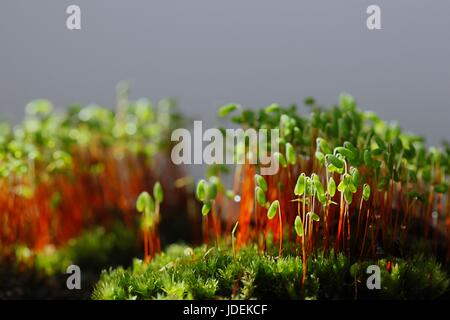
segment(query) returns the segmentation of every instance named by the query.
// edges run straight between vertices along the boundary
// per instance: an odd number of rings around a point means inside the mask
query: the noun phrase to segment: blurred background
[[[425,136],[430,144],[437,144],[449,136],[450,102],[450,43],[447,38],[450,28],[450,2],[446,0],[425,1],[421,0],[327,0],[233,0],[221,1],[199,0],[42,0],[38,1],[16,0],[3,0],[0,12],[0,119],[16,122],[23,117],[25,103],[37,98],[47,98],[61,108],[73,103],[93,103],[114,107],[116,83],[123,80],[130,81],[132,98],[149,97],[155,101],[164,97],[176,98],[183,113],[194,119],[204,119],[204,127],[217,125],[217,106],[234,101],[250,107],[262,107],[274,102],[282,104],[301,103],[305,96],[313,96],[322,104],[335,103],[340,92],[345,91],[354,95],[362,108],[375,111],[385,120],[399,120],[403,128]],[[366,27],[366,7],[374,3],[381,7],[382,31],[369,31]],[[82,14],[82,29],[77,31],[66,30],[66,8],[72,4],[80,5]],[[193,173],[198,176],[203,170],[193,168]]]

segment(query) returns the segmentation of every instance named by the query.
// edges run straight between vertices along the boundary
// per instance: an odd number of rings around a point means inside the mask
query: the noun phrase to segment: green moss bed
[[[318,253],[308,259],[308,275],[302,287],[302,263],[299,257],[287,254],[280,258],[267,254],[258,253],[255,246],[243,248],[234,256],[229,248],[222,248],[201,246],[193,249],[182,245],[170,245],[165,252],[155,257],[148,265],[136,258],[128,269],[120,267],[103,271],[92,293],[92,299],[280,299],[449,299],[449,272],[432,258],[417,255],[408,259],[383,259],[359,262],[352,262],[344,255],[331,252],[326,254]],[[381,271],[381,289],[368,290],[366,280],[370,275],[366,274],[367,266],[377,264]]]
[[[13,254],[8,259],[4,257],[0,258],[0,300],[9,299],[89,299],[92,293],[92,289],[98,280],[102,269],[112,266],[128,266],[132,260],[138,253],[136,247],[136,241],[134,232],[119,222],[107,228],[97,227],[86,231],[79,236],[68,241],[64,246],[58,247],[49,246],[39,252],[22,245],[17,245]],[[66,268],[73,264],[78,265],[81,270],[81,290],[68,290],[66,286],[67,275]]]

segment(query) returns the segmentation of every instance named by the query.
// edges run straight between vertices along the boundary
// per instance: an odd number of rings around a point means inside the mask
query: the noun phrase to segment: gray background
[[[2,0],[0,8],[0,118],[15,121],[22,117],[25,104],[34,98],[48,98],[61,108],[73,102],[94,103],[112,106],[115,100],[115,86],[121,80],[130,80],[132,87],[132,98],[149,97],[155,100],[164,97],[176,97],[182,111],[197,119],[203,118],[209,126],[216,124],[216,107],[228,102],[238,102],[246,106],[259,107],[275,102],[286,104],[301,102],[306,95],[313,95],[323,104],[334,103],[341,91],[347,91],[356,97],[362,108],[376,111],[386,120],[400,120],[403,128],[427,136],[427,141],[434,144],[449,136],[450,102],[450,1],[446,0],[328,0],[270,0],[120,0],[39,0]],[[76,4],[82,8],[82,31],[70,31],[65,28],[66,6]],[[366,30],[366,7],[374,3],[382,7],[382,31]]]

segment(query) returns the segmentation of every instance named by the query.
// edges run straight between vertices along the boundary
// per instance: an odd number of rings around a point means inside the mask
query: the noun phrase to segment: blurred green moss
[[[47,246],[41,251],[34,251],[25,246],[17,246],[15,251],[16,255],[15,263],[17,269],[32,269],[38,273],[47,276],[52,276],[58,274],[65,274],[67,267],[72,264],[79,265],[83,270],[100,271],[100,268],[110,265],[115,265],[128,264],[132,257],[136,252],[136,242],[135,235],[131,229],[127,228],[122,223],[116,223],[108,230],[104,227],[97,227],[91,230],[86,231],[76,238],[70,240],[63,246],[59,248],[52,246]]]

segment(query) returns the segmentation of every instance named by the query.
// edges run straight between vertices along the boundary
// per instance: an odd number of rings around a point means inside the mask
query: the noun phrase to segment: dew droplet
[[[438,218],[438,213],[437,211],[433,211],[431,217],[432,215],[432,223],[433,227],[436,227],[437,226]]]
[[[239,195],[235,195],[234,197],[234,201],[236,202],[240,202],[241,198]]]

